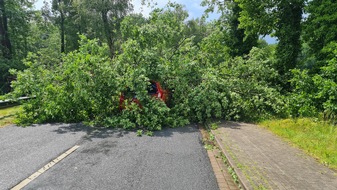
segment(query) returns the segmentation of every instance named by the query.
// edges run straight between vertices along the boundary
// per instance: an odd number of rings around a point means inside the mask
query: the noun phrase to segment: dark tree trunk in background
[[[278,45],[276,49],[276,55],[277,61],[276,66],[278,71],[281,76],[284,83],[283,86],[285,90],[290,90],[290,82],[291,74],[290,70],[296,68],[298,60],[297,59],[301,50],[301,43],[300,39],[301,35],[301,25],[302,15],[304,3],[300,1],[293,1],[291,2],[285,1],[278,6],[280,14],[278,25],[278,30],[276,31],[276,35],[279,41]]]
[[[63,12],[61,10],[61,24],[60,22],[61,27],[60,25],[61,31],[61,53],[64,53],[65,51],[65,29],[64,24],[65,20]]]
[[[102,11],[101,14],[104,28],[107,41],[110,51],[110,57],[114,57],[115,51],[114,53],[114,48],[112,36],[112,32],[109,26],[108,15],[108,11]]]
[[[59,9],[60,15],[60,17],[61,21],[60,19],[61,39],[61,53],[65,53],[65,20],[64,13],[62,9],[62,7],[60,11]],[[57,1],[59,2],[60,5],[62,0]]]
[[[10,59],[12,58],[12,48],[11,43],[9,38],[8,29],[8,21],[6,13],[5,4],[4,0],[0,0],[0,34],[1,48],[0,46],[3,55],[5,58]]]
[[[246,29],[243,29],[239,28],[240,20],[239,22],[240,13],[242,10],[237,2],[233,1],[230,4],[231,13],[227,16],[227,21],[229,25],[230,33],[229,33],[232,39],[232,43],[227,45],[232,48],[231,49],[231,53],[230,51],[232,57],[238,56],[242,56],[248,54],[253,47],[257,45],[258,38],[258,34],[250,34],[246,37],[245,30]]]

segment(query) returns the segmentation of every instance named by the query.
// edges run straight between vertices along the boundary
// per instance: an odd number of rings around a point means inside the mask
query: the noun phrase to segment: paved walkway
[[[220,147],[237,173],[243,185],[247,189],[295,189],[316,190],[314,189],[325,190],[337,190],[337,174],[333,171],[322,165],[312,158],[300,150],[291,146],[278,137],[266,130],[255,125],[231,122],[224,122],[220,124],[218,129],[212,131]]]

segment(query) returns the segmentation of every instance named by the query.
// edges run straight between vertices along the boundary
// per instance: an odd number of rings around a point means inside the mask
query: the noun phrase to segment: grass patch
[[[323,122],[308,118],[303,118],[299,119],[292,119],[274,120],[270,120],[264,121],[258,124],[266,128],[303,150],[307,153],[320,161],[320,162],[329,167],[336,170],[337,168],[337,127],[328,123]]]
[[[20,111],[21,107],[22,106],[17,106],[8,108],[0,109],[0,128],[14,123],[16,113]]]

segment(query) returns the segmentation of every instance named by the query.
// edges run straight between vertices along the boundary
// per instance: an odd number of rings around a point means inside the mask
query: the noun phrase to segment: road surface
[[[201,136],[197,128],[193,126],[171,129],[155,132],[153,137],[137,137],[135,132],[129,132],[117,129],[95,129],[76,124],[49,124],[47,125],[37,125],[25,128],[11,126],[0,129],[0,189],[10,189],[75,145],[79,145],[79,148],[29,183],[24,189],[101,189],[132,190],[136,189],[157,190],[161,189],[208,190],[219,189],[208,157],[201,141]]]

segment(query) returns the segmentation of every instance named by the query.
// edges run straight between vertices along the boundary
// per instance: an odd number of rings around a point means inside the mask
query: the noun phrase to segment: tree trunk
[[[65,53],[65,29],[64,24],[65,20],[63,11],[61,10],[60,9],[61,23],[60,22],[61,27],[60,25],[61,31],[61,53]]]
[[[230,35],[232,39],[232,44],[228,45],[231,49],[230,53],[232,57],[241,56],[248,54],[253,47],[257,45],[258,38],[258,34],[250,34],[246,35],[245,33],[245,29],[239,28],[240,23],[239,18],[242,11],[242,9],[240,8],[238,3],[233,1],[230,6],[231,6],[231,13],[227,19],[229,23]]]
[[[110,51],[110,57],[113,58],[115,54],[114,49],[113,41],[112,36],[112,32],[109,26],[108,17],[108,11],[102,11],[101,14],[104,28],[107,41]]]
[[[290,70],[296,68],[298,62],[297,58],[301,50],[301,43],[300,39],[301,35],[301,26],[302,14],[304,3],[302,2],[290,2],[286,1],[278,6],[281,13],[279,17],[278,27],[278,31],[276,31],[276,35],[279,41],[278,45],[276,49],[276,56],[277,60],[276,65],[278,71],[281,76],[282,80],[285,84],[283,86],[285,90],[290,90],[290,82],[291,74]]]
[[[0,38],[1,48],[0,46],[3,55],[5,58],[10,59],[12,58],[12,48],[11,43],[9,38],[8,29],[8,19],[6,13],[4,0],[0,0],[0,34],[1,40]]]

